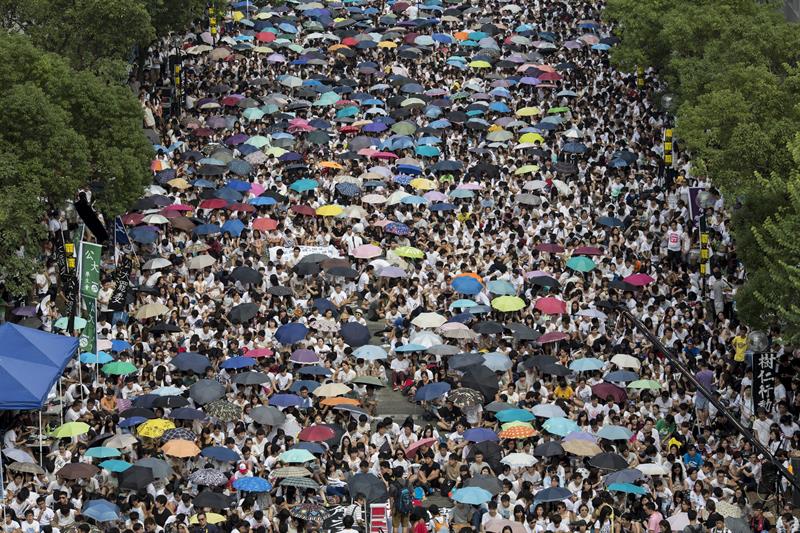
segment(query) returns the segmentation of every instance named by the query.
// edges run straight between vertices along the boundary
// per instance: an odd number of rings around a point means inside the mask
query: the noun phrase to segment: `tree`
[[[43,219],[47,205],[61,207],[65,201],[74,198],[79,188],[92,184],[98,206],[108,216],[119,214],[136,199],[151,180],[149,162],[153,154],[151,145],[143,134],[141,109],[135,97],[126,87],[106,84],[90,72],[73,70],[65,59],[37,48],[23,35],[1,34],[0,39],[0,86],[4,87],[0,100],[4,110],[0,117],[0,161],[3,165],[0,181],[5,197],[0,204],[0,231],[4,242],[2,257],[4,279],[17,280],[8,287],[18,294],[26,289],[41,234],[33,228]],[[20,247],[26,251],[24,255],[11,257]]]

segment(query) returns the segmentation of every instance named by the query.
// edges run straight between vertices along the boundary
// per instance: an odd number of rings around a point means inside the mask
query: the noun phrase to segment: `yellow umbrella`
[[[336,162],[332,161],[322,161],[317,165],[321,168],[326,168],[340,170],[344,169],[344,167],[340,164]]]
[[[343,395],[348,393],[353,390],[349,387],[341,383],[330,383],[317,387],[313,392],[313,396],[324,397],[331,397]]]
[[[415,259],[421,259],[425,257],[425,253],[417,248],[409,246],[401,246],[394,249],[395,254],[400,257]]]
[[[519,175],[529,173],[534,173],[538,171],[540,166],[536,165],[525,165],[521,167],[520,167],[515,171],[514,175]]]
[[[392,49],[397,47],[397,44],[393,42],[389,41],[382,41],[378,43],[378,47]]]
[[[517,421],[513,421],[511,422],[503,423],[501,427],[504,431],[513,427],[524,427],[533,428],[532,424],[531,424],[527,422]]]
[[[225,517],[219,514],[211,512],[205,513],[207,523],[214,525],[226,521]],[[190,524],[198,524],[198,515],[196,514],[190,518]]]
[[[518,142],[521,143],[533,143],[538,142],[543,143],[544,139],[542,135],[538,133],[533,132],[529,132],[521,136]]]
[[[495,298],[491,302],[492,307],[502,312],[512,312],[520,310],[525,307],[525,303],[523,299],[515,296],[510,296],[506,295]]]
[[[483,60],[477,60],[469,63],[469,66],[473,68],[491,68],[491,64],[487,61]]]
[[[186,189],[192,186],[183,178],[175,178],[167,182],[169,186],[179,189]]]
[[[254,51],[258,53],[273,53],[275,50],[271,48],[266,46],[257,46],[253,48],[253,52]]]
[[[288,152],[284,149],[276,146],[277,147],[270,147],[268,150],[264,151],[265,155],[271,155],[275,157],[279,157]]]
[[[516,111],[516,115],[521,117],[534,116],[540,114],[541,110],[537,107],[524,107]]]
[[[436,183],[430,179],[424,178],[416,178],[411,180],[410,184],[413,188],[421,190],[432,190],[436,188]]]
[[[159,418],[149,420],[139,426],[137,431],[140,436],[151,438],[158,438],[162,436],[164,432],[170,429],[174,429],[176,426],[172,421],[164,419],[157,419]]]
[[[195,457],[200,453],[200,449],[195,444],[195,443],[188,440],[180,439],[174,439],[169,441],[162,446],[162,451],[167,455],[180,458]]]
[[[342,213],[343,209],[341,206],[333,204],[322,206],[316,209],[316,214],[322,216],[336,216]]]
[[[243,19],[244,18],[244,14],[240,11],[233,11],[232,16],[234,21],[237,22]]]

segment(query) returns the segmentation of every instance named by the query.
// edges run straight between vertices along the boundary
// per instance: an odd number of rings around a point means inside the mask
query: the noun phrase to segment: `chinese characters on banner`
[[[81,293],[85,296],[94,299],[96,299],[100,290],[100,271],[102,250],[102,246],[97,244],[86,242],[81,242],[81,252],[82,256],[81,267]]]
[[[122,261],[118,266],[114,274],[114,284],[113,293],[110,299],[109,308],[114,311],[123,311],[126,306],[127,295],[130,285],[130,281],[129,277],[131,273],[132,265],[132,261],[130,257],[125,256]]]
[[[753,399],[756,414],[762,409],[769,414],[772,412],[774,405],[774,389],[776,382],[776,362],[777,358],[775,353],[754,353]]]

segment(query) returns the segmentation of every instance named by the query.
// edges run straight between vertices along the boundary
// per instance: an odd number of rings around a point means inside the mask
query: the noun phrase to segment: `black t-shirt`
[[[172,514],[169,509],[165,507],[162,511],[158,511],[158,509],[153,509],[153,516],[155,521],[158,526],[163,527],[168,519]]]
[[[439,471],[439,476],[435,479],[429,481],[430,485],[435,486],[439,486],[442,474],[440,467],[435,461],[430,464],[424,464],[419,468],[425,474],[426,478],[430,478],[430,475],[435,471]]]

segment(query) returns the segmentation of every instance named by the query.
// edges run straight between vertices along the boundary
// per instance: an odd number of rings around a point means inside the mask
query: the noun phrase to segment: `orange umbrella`
[[[519,439],[528,438],[536,435],[538,433],[533,428],[525,426],[514,426],[501,432],[497,435],[501,438],[506,439]]]
[[[469,36],[469,32],[462,31],[460,32],[456,32],[454,35],[455,39],[460,40],[460,41],[467,40]]]
[[[198,446],[196,446],[194,442],[182,439],[174,439],[169,441],[162,446],[162,451],[167,455],[181,458],[194,457],[198,455],[201,451]]]
[[[484,282],[481,276],[476,273],[461,273],[452,279],[456,279],[460,277],[471,277],[475,279],[482,284],[484,284]]]
[[[333,52],[337,51],[341,49],[349,49],[349,47],[343,44],[338,43],[329,47],[328,50],[329,52]]]
[[[318,166],[322,168],[325,168],[341,170],[345,168],[340,164],[336,162],[332,161],[321,161]]]
[[[355,406],[360,406],[360,401],[352,398],[338,397],[331,397],[323,399],[320,403],[321,405],[330,406],[348,405]]]

